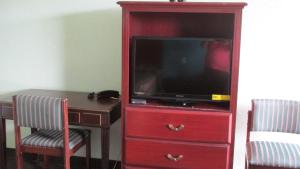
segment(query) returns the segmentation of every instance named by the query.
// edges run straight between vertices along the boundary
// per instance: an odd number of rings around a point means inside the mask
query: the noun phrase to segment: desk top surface
[[[81,111],[105,113],[110,113],[115,107],[120,105],[120,100],[118,99],[105,99],[97,100],[97,96],[93,99],[88,99],[88,97],[87,97],[89,93],[85,92],[65,91],[48,90],[34,89],[27,89],[29,90],[24,90],[12,93],[5,95],[0,95],[0,103],[5,104],[12,104],[12,97],[13,95],[24,94],[38,96],[53,96],[57,97],[66,98],[68,99],[69,110],[72,111]]]

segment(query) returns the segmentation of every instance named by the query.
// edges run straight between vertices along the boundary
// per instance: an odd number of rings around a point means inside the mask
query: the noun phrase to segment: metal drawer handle
[[[182,124],[181,124],[176,127],[175,128],[173,124],[168,124],[167,127],[171,130],[177,132],[183,129],[184,129],[185,126]]]
[[[176,162],[183,159],[183,155],[180,155],[174,156],[171,154],[167,154],[166,157],[167,159],[172,161]]]

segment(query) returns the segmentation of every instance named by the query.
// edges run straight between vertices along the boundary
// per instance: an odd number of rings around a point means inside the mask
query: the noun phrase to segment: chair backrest
[[[36,128],[40,129],[57,130],[63,130],[64,114],[63,102],[61,102],[65,99],[55,97],[43,96],[21,95],[16,95],[18,96],[14,96],[16,113],[15,114],[15,119],[17,122],[17,126]]]
[[[300,102],[298,101],[285,100],[271,99],[256,99],[252,100],[252,106],[253,120],[252,127],[251,131],[257,131],[278,132],[295,133],[300,134]]]

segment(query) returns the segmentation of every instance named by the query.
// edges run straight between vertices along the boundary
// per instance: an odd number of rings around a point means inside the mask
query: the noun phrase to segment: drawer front
[[[10,119],[13,120],[13,110],[12,105],[6,104],[2,104],[1,107],[0,111],[1,111],[0,115],[4,118],[6,119]]]
[[[101,127],[101,114],[80,112],[69,112],[68,116],[69,120],[69,124],[74,125],[78,125],[96,127]],[[10,104],[1,104],[0,109],[0,116],[6,119],[13,119],[12,105]]]
[[[80,113],[78,112],[69,112],[68,116],[69,120],[69,124],[78,125],[80,124]]]
[[[101,126],[101,114],[87,113],[82,112],[80,115],[80,125],[88,126],[97,127]]]
[[[230,143],[230,137],[231,119],[231,113],[201,112],[195,112],[180,110],[176,110],[137,108],[128,107],[126,110],[126,136],[137,137],[151,138],[164,139],[176,140],[181,141],[207,142],[226,143]]]
[[[154,141],[150,141],[134,139],[126,139],[126,165],[141,166],[157,168],[159,167],[172,168],[198,169],[227,169],[228,164],[227,161],[229,153],[229,146],[225,144],[218,145],[212,144],[188,144],[174,143]]]

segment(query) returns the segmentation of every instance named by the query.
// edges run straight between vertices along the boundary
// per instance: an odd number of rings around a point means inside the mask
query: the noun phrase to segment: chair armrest
[[[250,139],[250,132],[253,126],[253,115],[252,110],[249,110],[247,114],[248,117],[247,122],[247,129],[246,144],[245,160],[245,169],[249,169],[249,161],[251,157],[250,158],[250,154],[248,144],[250,140],[249,137]]]
[[[252,130],[253,124],[253,114],[252,110],[249,110],[247,116],[248,114],[247,127],[247,132],[246,143],[248,143],[249,142],[250,132]]]
[[[247,145],[248,141],[246,144],[245,159],[245,169],[249,169],[249,162],[251,158],[251,155],[250,150],[251,152],[249,145],[248,143]]]

